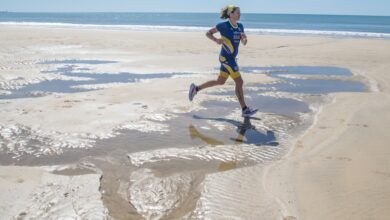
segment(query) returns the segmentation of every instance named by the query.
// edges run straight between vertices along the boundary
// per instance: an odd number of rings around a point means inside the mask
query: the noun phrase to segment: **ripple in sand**
[[[180,207],[184,201],[188,198],[191,191],[191,183],[194,181],[192,175],[188,174],[179,174],[166,177],[156,177],[150,169],[141,169],[132,173],[130,179],[131,180],[127,191],[128,200],[145,219],[160,219],[165,216],[170,214],[174,209]]]
[[[209,146],[186,148],[169,148],[151,151],[147,151],[134,153],[128,155],[130,162],[135,166],[140,166],[145,164],[168,161],[177,160],[214,161],[218,161],[227,162],[231,161],[242,162],[242,161],[249,162],[263,163],[274,160],[280,157],[283,151],[282,147],[274,146],[266,146],[262,147],[254,145],[224,145],[220,146]]]

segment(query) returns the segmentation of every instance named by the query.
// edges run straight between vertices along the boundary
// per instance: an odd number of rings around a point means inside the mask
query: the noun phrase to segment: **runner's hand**
[[[216,38],[215,42],[220,45],[223,44],[224,40],[223,42],[223,39],[219,39],[221,38],[217,39]]]
[[[241,40],[244,45],[248,44],[247,43],[247,37],[245,33],[241,33]]]

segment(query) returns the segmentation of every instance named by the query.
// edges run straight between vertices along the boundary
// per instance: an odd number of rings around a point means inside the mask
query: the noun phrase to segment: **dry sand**
[[[64,216],[88,219],[107,218],[107,212],[114,218],[155,219],[163,218],[204,219],[388,219],[390,215],[390,165],[389,161],[390,101],[390,41],[386,40],[280,36],[262,36],[250,35],[248,46],[240,48],[239,62],[241,66],[334,66],[351,69],[356,78],[363,79],[368,86],[368,92],[331,94],[332,102],[320,108],[311,127],[300,136],[296,137],[283,158],[271,163],[235,169],[236,165],[227,161],[219,166],[221,172],[210,172],[197,176],[186,174],[176,174],[164,177],[151,173],[147,167],[127,174],[133,184],[119,184],[118,189],[132,205],[133,213],[121,214],[107,203],[103,205],[99,188],[100,173],[70,175],[52,173],[59,167],[29,167],[1,166],[0,184],[3,190],[0,205],[0,215],[6,219],[24,217],[56,219]],[[173,117],[173,112],[190,112],[201,108],[200,102],[216,98],[207,94],[196,97],[194,104],[187,101],[187,86],[192,82],[201,82],[216,77],[218,47],[204,37],[204,33],[133,32],[125,31],[64,29],[56,28],[7,26],[2,25],[0,39],[0,93],[32,82],[63,78],[57,74],[43,71],[57,70],[58,64],[41,64],[47,61],[60,60],[92,60],[115,61],[97,65],[83,64],[90,72],[116,74],[121,72],[138,73],[156,73],[183,72],[191,75],[162,79],[145,80],[135,83],[105,85],[105,89],[81,93],[53,94],[38,98],[0,100],[0,144],[2,152],[13,156],[16,161],[24,156],[60,155],[65,150],[92,148],[97,140],[115,136],[120,129],[140,130],[146,132],[165,132],[168,128],[163,122]],[[173,148],[163,152],[155,151],[143,153],[155,160],[165,160],[164,155],[173,150],[176,157],[188,158],[197,148],[182,152]],[[267,83],[274,80],[265,75],[244,74],[245,83]],[[32,149],[28,144],[28,139],[31,135],[44,143]],[[230,80],[222,88],[231,88],[234,83]],[[218,148],[213,148],[215,155],[223,156]],[[199,190],[197,195],[190,194],[195,186]],[[133,159],[140,154],[130,154],[128,158]],[[178,208],[176,202],[189,205]]]

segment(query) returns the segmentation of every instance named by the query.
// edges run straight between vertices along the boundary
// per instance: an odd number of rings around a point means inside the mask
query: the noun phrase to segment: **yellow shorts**
[[[230,74],[226,72],[222,71],[221,70],[219,76],[226,78],[229,78],[229,76],[233,79],[235,79],[239,77],[240,76],[240,72],[239,71],[235,72],[231,72]]]
[[[226,78],[230,77],[229,76],[233,79],[235,79],[239,77],[240,75],[239,69],[235,59],[227,59],[223,56],[220,56],[221,67],[220,68],[220,72],[219,76]]]

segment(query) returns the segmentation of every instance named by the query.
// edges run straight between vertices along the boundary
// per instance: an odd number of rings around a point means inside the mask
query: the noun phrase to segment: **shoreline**
[[[120,24],[116,25],[106,24],[86,24],[66,23],[44,22],[0,22],[0,26],[17,27],[30,27],[62,29],[87,30],[104,31],[102,30],[113,31],[142,32],[147,32],[192,33],[202,32],[203,33],[210,29],[210,27],[194,26],[159,25],[124,25]],[[252,35],[268,36],[303,37],[320,37],[342,39],[369,39],[390,40],[390,33],[375,32],[351,31],[323,30],[295,29],[278,29],[262,28],[264,29],[256,28],[246,28],[247,34]]]

